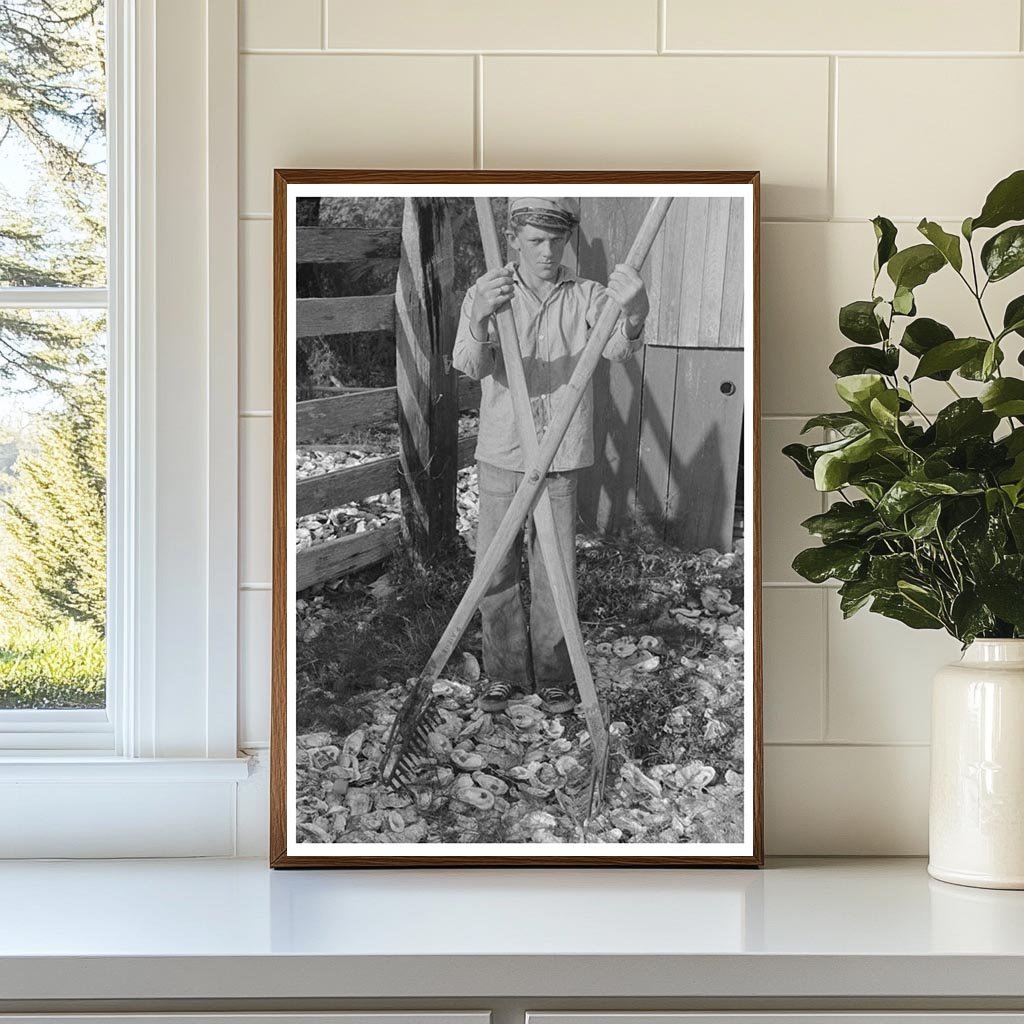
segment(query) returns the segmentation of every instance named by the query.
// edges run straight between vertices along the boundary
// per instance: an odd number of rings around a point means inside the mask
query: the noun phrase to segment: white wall
[[[761,169],[763,190],[762,333],[766,819],[768,853],[925,853],[929,684],[934,669],[958,653],[955,641],[864,615],[843,623],[833,591],[806,585],[788,567],[804,540],[798,521],[821,508],[820,498],[778,453],[809,414],[836,406],[826,365],[841,342],[834,325],[840,304],[869,295],[873,234],[867,219],[880,212],[897,221],[906,240],[922,215],[952,224],[977,211],[989,186],[1024,162],[1024,84],[1020,0],[977,0],[973,4],[864,0],[855,6],[788,0],[769,5],[734,0],[524,0],[505,6],[476,0],[241,0],[240,102],[241,108],[241,735],[244,747],[266,746],[269,713],[271,382],[271,172],[275,166]],[[976,332],[969,306],[946,273],[919,290],[920,311]],[[248,831],[262,853],[261,824],[252,821]]]

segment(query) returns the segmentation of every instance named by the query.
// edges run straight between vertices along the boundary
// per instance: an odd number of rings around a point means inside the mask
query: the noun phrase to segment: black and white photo
[[[278,171],[275,215],[275,417],[273,863],[280,866],[477,863],[761,863],[760,696],[757,513],[757,173],[577,175]]]

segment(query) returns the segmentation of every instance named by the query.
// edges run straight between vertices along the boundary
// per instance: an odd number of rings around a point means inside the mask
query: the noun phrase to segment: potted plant
[[[991,887],[1024,888],[1024,401],[1023,356],[1008,357],[1024,335],[1024,294],[1014,297],[997,316],[986,289],[1024,268],[1024,170],[1019,169],[992,188],[979,215],[965,219],[957,235],[924,218],[916,227],[923,239],[899,249],[895,224],[880,215],[872,220],[876,239],[872,296],[846,304],[839,312],[839,332],[853,344],[837,352],[830,365],[844,409],[812,417],[803,429],[825,428],[824,444],[789,444],[783,451],[816,488],[833,496],[827,511],[801,524],[823,542],[798,553],[792,567],[810,582],[836,579],[844,618],[866,607],[916,629],[944,629],[963,643],[962,660],[938,672],[933,689],[929,872],[946,881]],[[938,272],[957,275],[976,301],[978,319],[975,328],[947,325],[918,313],[914,290]],[[914,392],[926,380],[941,382],[951,400],[933,416],[926,413]]]

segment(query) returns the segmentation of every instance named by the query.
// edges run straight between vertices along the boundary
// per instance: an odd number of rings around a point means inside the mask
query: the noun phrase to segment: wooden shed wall
[[[595,378],[595,465],[581,480],[580,511],[587,525],[605,532],[618,532],[638,518],[648,521],[665,539],[689,549],[731,547],[743,425],[743,204],[741,198],[677,198],[642,273],[652,304],[643,351],[623,364],[603,361]],[[581,222],[576,247],[580,274],[604,282],[616,261],[623,258],[650,201],[640,198],[581,200]]]

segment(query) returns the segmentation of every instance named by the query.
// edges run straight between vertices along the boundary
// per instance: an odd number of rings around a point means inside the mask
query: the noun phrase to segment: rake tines
[[[396,715],[387,739],[381,763],[381,782],[392,790],[407,789],[415,779],[423,766],[430,762],[429,751],[429,736],[444,723],[435,704],[431,690],[433,679],[420,677]]]

